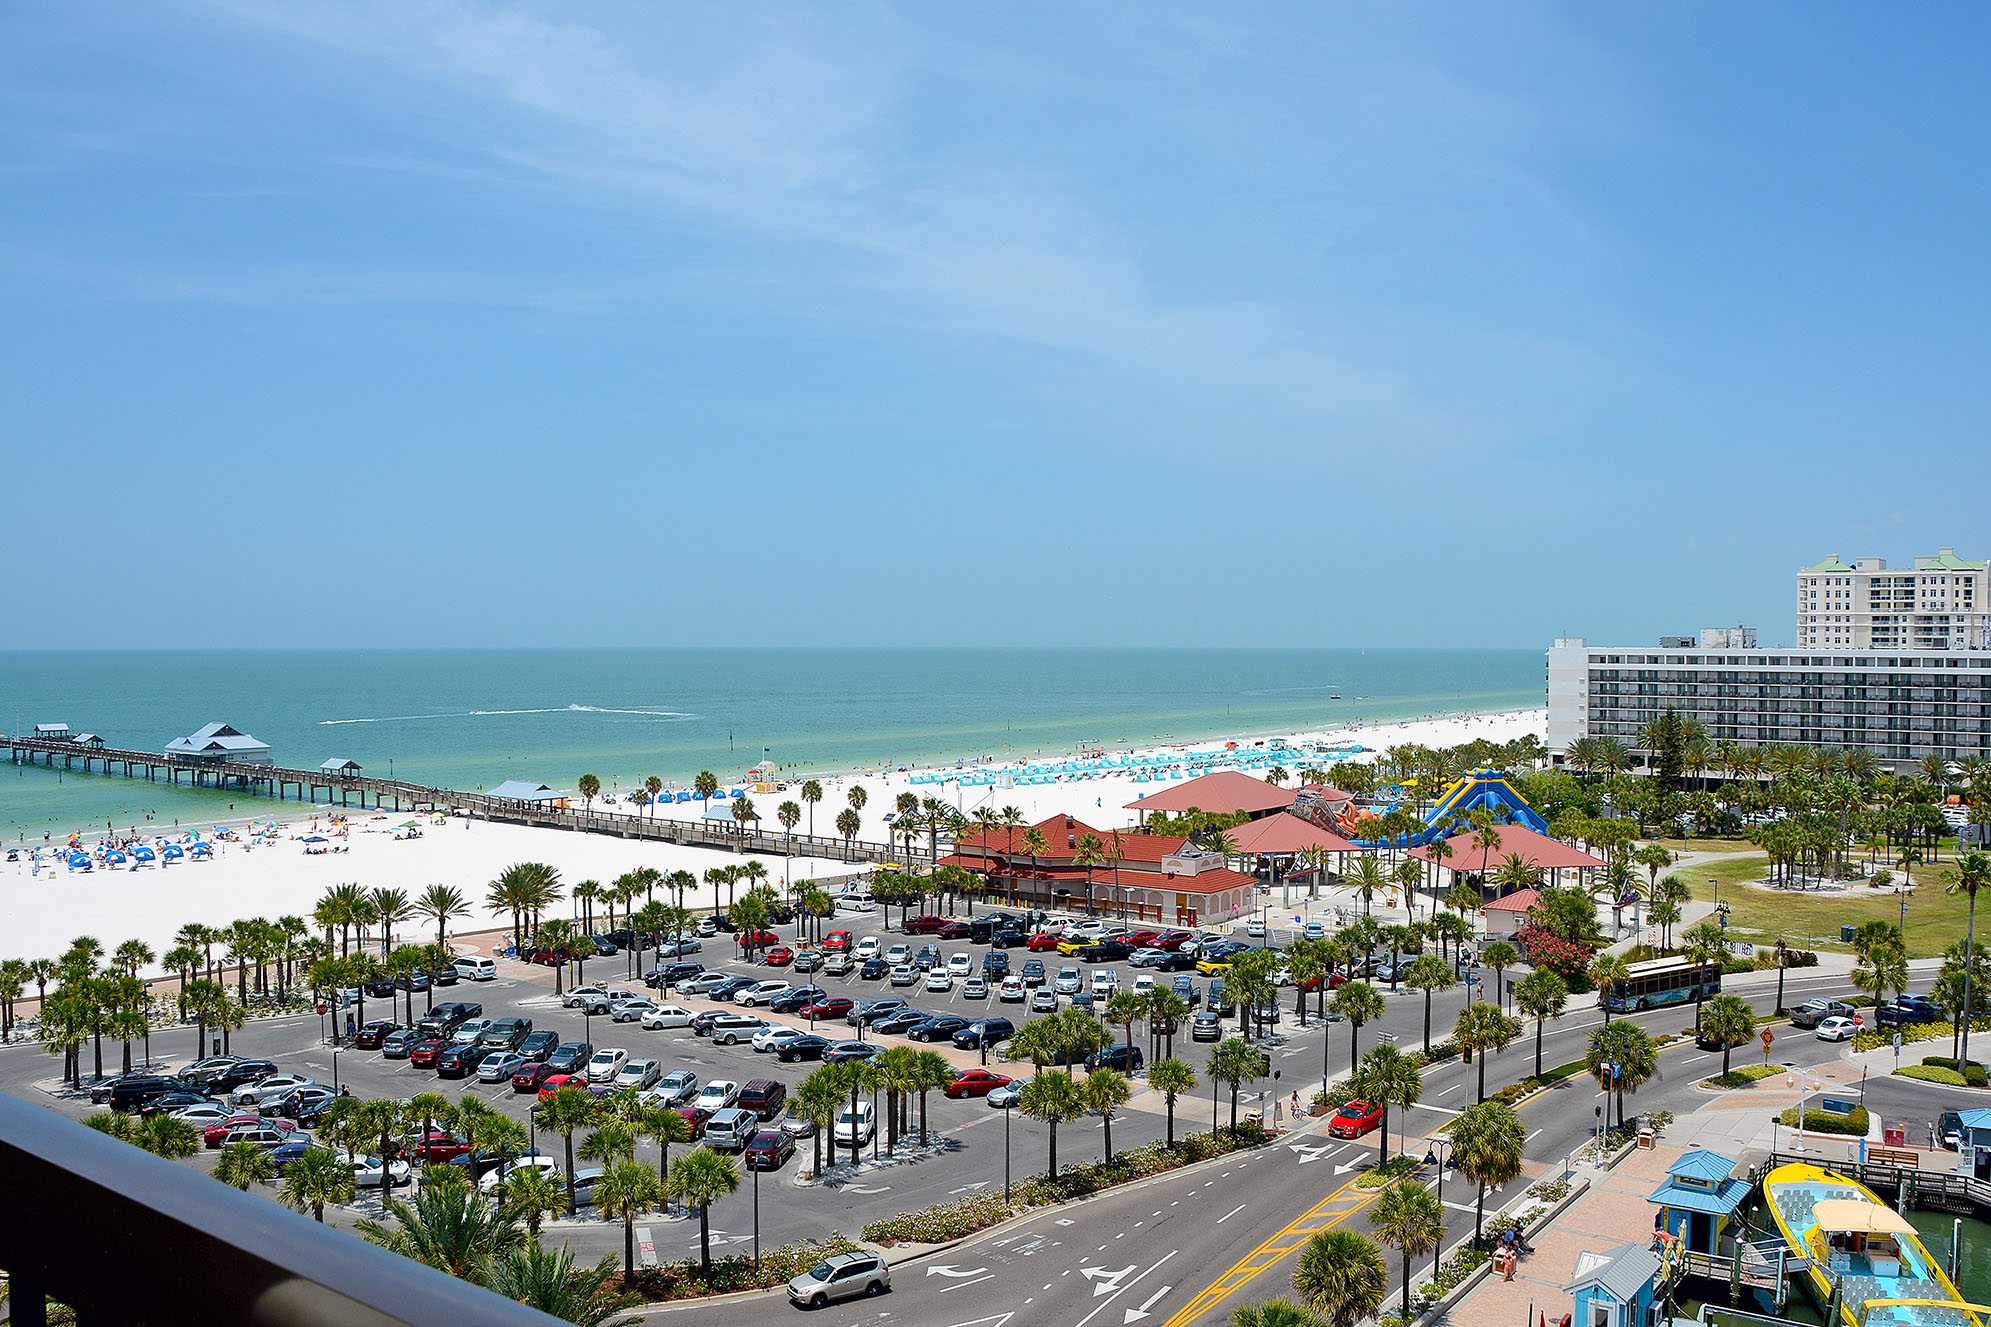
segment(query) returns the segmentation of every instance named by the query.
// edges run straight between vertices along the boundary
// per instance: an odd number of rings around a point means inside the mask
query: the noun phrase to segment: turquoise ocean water
[[[311,768],[334,756],[354,758],[370,771],[463,789],[524,777],[566,788],[587,771],[609,784],[656,775],[683,785],[702,768],[736,779],[768,749],[774,763],[820,771],[1066,751],[1083,742],[1119,746],[1267,733],[1366,720],[1544,705],[1544,659],[1538,651],[1035,650],[829,650],[0,653],[0,724],[11,733],[48,721],[103,735],[111,746],[152,751],[212,720],[228,722],[270,744],[278,764]],[[0,828],[11,841],[23,833],[131,824],[149,808],[164,820],[226,817],[230,795],[113,778],[0,766]]]

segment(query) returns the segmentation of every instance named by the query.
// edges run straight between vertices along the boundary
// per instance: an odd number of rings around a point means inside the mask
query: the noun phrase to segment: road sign
[[[1861,1014],[1855,1013],[1852,1020],[1856,1027],[1864,1027],[1864,1020]]]
[[[1761,1032],[1760,1037],[1766,1053],[1775,1039],[1773,1031],[1766,1028]]]
[[[1892,1045],[1897,1050],[1903,1045],[1903,1037],[1901,1033],[1897,1031],[1892,1038]]]

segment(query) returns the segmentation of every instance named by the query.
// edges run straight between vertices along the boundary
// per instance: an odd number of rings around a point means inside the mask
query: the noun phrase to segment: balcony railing
[[[213,1327],[221,1323],[261,1327],[438,1327],[459,1324],[499,1327],[547,1327],[557,1320],[367,1243],[349,1232],[329,1227],[21,1100],[0,1093],[0,1191],[12,1196],[0,1209],[0,1265],[8,1274],[11,1327],[46,1327],[44,1295],[74,1308],[79,1327]]]

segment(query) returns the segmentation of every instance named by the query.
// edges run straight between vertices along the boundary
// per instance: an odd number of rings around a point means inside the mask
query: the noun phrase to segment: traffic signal
[[[1462,1045],[1463,1059],[1463,1063],[1469,1065],[1473,1062],[1473,1046],[1469,1043]]]

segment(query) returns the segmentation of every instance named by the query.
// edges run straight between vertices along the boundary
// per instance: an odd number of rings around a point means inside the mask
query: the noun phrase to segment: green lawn
[[[1702,868],[1679,871],[1697,899],[1722,902],[1730,906],[1730,936],[1771,947],[1780,936],[1795,947],[1841,951],[1848,949],[1839,941],[1840,925],[1876,921],[1899,922],[1902,918],[1900,895],[1863,886],[1847,892],[1830,894],[1764,890],[1745,886],[1740,882],[1765,878],[1769,870],[1766,857],[1716,862]],[[1964,895],[1948,896],[1942,887],[1955,875],[1952,861],[1916,866],[1906,914],[1906,944],[1911,957],[1935,956],[1964,937],[1968,903]],[[1719,883],[1718,888],[1708,884],[1711,877]]]

